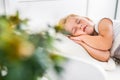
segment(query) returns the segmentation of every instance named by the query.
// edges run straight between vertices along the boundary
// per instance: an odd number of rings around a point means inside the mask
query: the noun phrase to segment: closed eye
[[[76,19],[76,23],[79,24],[80,24],[80,19]]]

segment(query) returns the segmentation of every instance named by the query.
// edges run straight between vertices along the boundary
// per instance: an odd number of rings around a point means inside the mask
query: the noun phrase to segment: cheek
[[[71,33],[71,31],[70,27],[66,27],[64,28],[65,30],[66,31],[70,33]]]
[[[94,32],[93,28],[90,28],[86,30],[86,33],[90,35],[91,34]]]
[[[72,30],[72,26],[74,25],[67,24],[66,23],[64,28],[66,31],[71,33]]]

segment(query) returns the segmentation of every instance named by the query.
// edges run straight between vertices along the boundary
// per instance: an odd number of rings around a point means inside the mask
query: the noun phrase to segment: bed
[[[103,62],[93,59],[87,52],[83,47],[77,44],[62,34],[57,34],[56,37],[62,41],[60,41],[56,40],[54,44],[54,46],[58,49],[54,52],[58,55],[60,55],[71,60],[72,61],[70,62],[74,64],[68,64],[69,66],[69,68],[68,65],[66,69],[68,69],[67,75],[61,80],[74,80],[72,79],[79,80],[114,80],[112,79],[117,80],[119,80],[120,78],[119,76],[120,72],[120,65],[115,64],[114,60],[111,57],[108,62]],[[70,78],[69,79],[70,75],[75,78]],[[75,66],[75,65],[77,66],[79,67],[75,67]],[[71,67],[70,66],[74,66],[74,67]],[[70,71],[73,70],[73,72]],[[76,70],[77,72],[77,73],[75,72]],[[73,74],[70,74],[71,73]],[[80,76],[81,75],[83,76]]]

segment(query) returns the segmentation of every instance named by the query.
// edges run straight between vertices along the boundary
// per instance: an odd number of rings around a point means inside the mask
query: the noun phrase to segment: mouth
[[[85,30],[87,26],[87,24],[83,29],[84,33],[85,31]]]

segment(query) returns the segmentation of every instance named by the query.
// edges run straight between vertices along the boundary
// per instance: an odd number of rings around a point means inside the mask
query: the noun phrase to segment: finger
[[[75,40],[79,40],[79,38],[77,37],[70,37],[70,38]]]

